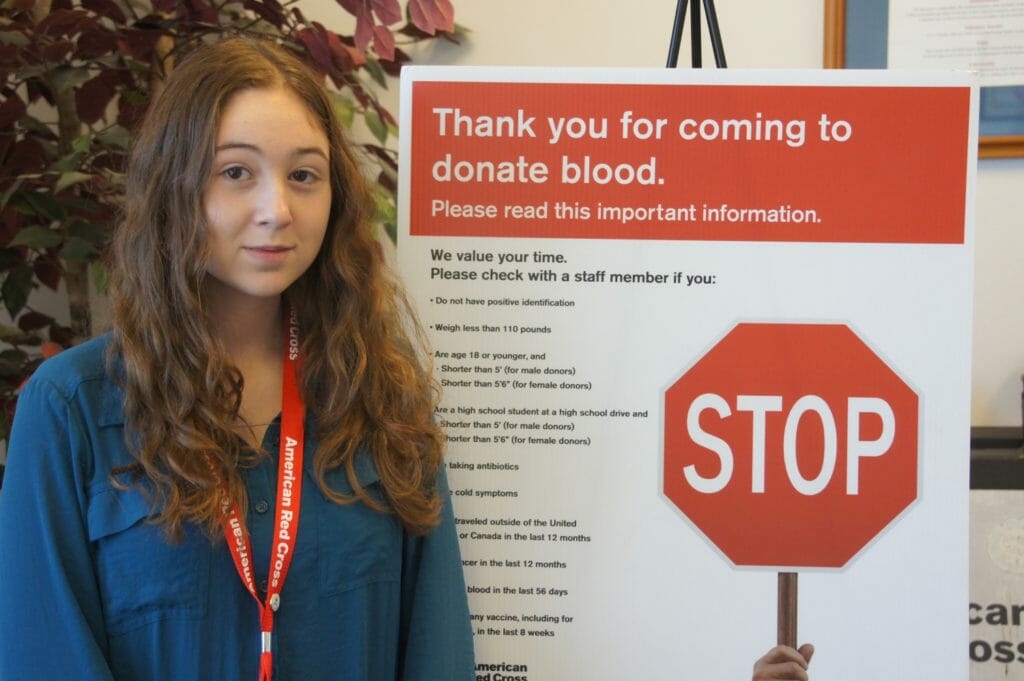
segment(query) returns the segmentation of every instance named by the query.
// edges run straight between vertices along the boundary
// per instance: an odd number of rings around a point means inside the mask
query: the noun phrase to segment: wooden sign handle
[[[797,573],[787,572],[779,572],[778,577],[778,644],[796,648],[797,644]]]

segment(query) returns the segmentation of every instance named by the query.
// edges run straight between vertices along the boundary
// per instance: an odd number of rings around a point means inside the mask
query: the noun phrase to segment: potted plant
[[[0,326],[0,442],[7,438],[18,389],[43,358],[92,335],[90,291],[104,291],[106,274],[103,256],[116,217],[123,184],[122,171],[133,128],[176,60],[199,42],[224,33],[259,35],[294,49],[326,79],[334,93],[340,117],[346,126],[365,125],[363,148],[375,170],[380,222],[384,230],[394,239],[397,154],[388,143],[397,133],[397,122],[377,95],[408,58],[401,45],[435,38],[457,39],[451,0],[336,0],[355,20],[352,35],[343,35],[305,17],[297,0],[47,0],[7,0],[0,5],[0,75],[3,81],[0,109],[0,298],[11,322]],[[71,322],[66,326],[32,304],[31,292],[42,287],[57,291],[63,284]]]

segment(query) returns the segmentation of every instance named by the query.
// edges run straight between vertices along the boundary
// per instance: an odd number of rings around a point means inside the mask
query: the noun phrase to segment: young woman
[[[129,166],[124,218],[114,237],[113,332],[65,352],[42,365],[20,395],[0,506],[0,680],[105,680],[472,680],[473,654],[465,589],[449,497],[441,467],[442,436],[431,419],[437,396],[406,299],[387,271],[370,229],[374,205],[320,83],[292,54],[270,44],[236,38],[198,49],[174,70],[136,137]]]

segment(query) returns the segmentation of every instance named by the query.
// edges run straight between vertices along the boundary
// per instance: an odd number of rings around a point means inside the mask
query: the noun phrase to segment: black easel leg
[[[703,0],[709,31],[716,67],[723,68],[727,67],[725,54],[715,8],[714,0]]]
[[[677,0],[677,5],[666,66],[668,68],[676,68],[678,64],[678,57],[681,41],[681,37],[684,26],[688,0]]]
[[[695,68],[700,68],[702,64],[701,49],[701,37],[700,30],[701,24],[700,7],[700,3],[695,0],[691,6],[691,65]]]

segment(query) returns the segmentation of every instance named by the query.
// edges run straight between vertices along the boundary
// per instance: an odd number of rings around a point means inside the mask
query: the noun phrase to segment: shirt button
[[[258,513],[262,514],[266,513],[269,509],[269,505],[267,501],[263,500],[258,500],[254,505],[254,510]]]
[[[266,580],[260,580],[260,581],[258,585],[259,591],[264,594],[267,592],[268,585],[268,581]]]

